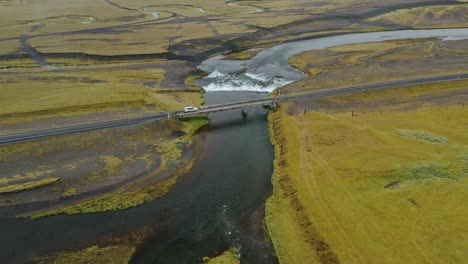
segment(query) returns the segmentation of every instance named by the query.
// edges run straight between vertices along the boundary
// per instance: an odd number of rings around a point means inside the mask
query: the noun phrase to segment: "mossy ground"
[[[410,110],[403,110],[398,107],[388,109],[362,106],[360,113],[352,117],[350,109],[328,107],[327,111],[311,111],[290,116],[290,109],[294,105],[282,105],[279,111],[270,114],[270,128],[276,155],[273,180],[274,192],[267,204],[266,213],[267,225],[281,263],[400,263],[462,263],[468,261],[468,256],[462,246],[468,243],[468,230],[465,224],[468,220],[468,214],[465,205],[468,201],[465,190],[468,186],[468,163],[466,159],[468,152],[468,138],[466,132],[466,110],[456,100],[447,107],[443,105],[423,104]],[[368,92],[376,100],[396,96],[403,99],[412,94],[411,88]],[[366,94],[353,94],[351,100],[366,100]],[[346,94],[335,105],[346,104]],[[401,131],[411,131],[410,136],[402,136]],[[440,86],[441,93],[448,87]],[[438,142],[427,141],[435,137]]]
[[[201,260],[203,264],[239,264],[240,262],[238,252],[235,248],[231,248],[223,253],[222,255],[213,258],[205,257]]]
[[[168,193],[170,189],[178,180],[182,176],[188,172],[194,164],[194,160],[182,161],[182,150],[180,143],[187,147],[191,145],[193,137],[197,130],[209,122],[207,118],[203,116],[195,116],[182,122],[182,131],[186,132],[183,136],[173,139],[161,139],[153,142],[154,146],[161,155],[162,159],[160,166],[146,177],[133,182],[129,185],[110,193],[103,194],[96,197],[92,197],[58,209],[42,211],[32,214],[30,217],[34,219],[57,214],[68,214],[93,213],[125,209],[143,204],[144,203],[159,198]],[[110,175],[118,170],[122,164],[121,160],[115,157],[107,156],[102,157],[106,164],[102,172],[90,176],[92,181],[104,181],[103,175]],[[158,180],[150,180],[167,170],[171,170],[169,177]],[[70,194],[73,190],[67,189],[64,195]],[[149,180],[150,182],[140,186],[143,182]],[[152,141],[149,137],[148,142]]]
[[[44,178],[39,180],[35,180],[22,183],[15,183],[0,187],[0,194],[1,194],[24,191],[33,189],[38,188],[42,186],[53,184],[58,182],[62,179],[61,178],[55,177],[47,177],[49,178]]]
[[[116,263],[127,264],[131,257],[134,252],[135,248],[126,246],[107,246],[103,247],[97,246],[91,246],[91,247],[75,252],[62,252],[50,257],[46,257],[37,259],[37,263],[42,264],[65,264],[74,263],[78,264],[97,263]]]

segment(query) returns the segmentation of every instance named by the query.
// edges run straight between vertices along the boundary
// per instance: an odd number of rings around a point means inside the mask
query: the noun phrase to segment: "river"
[[[63,215],[48,217],[32,221],[24,219],[0,219],[0,259],[7,263],[22,263],[31,261],[35,257],[50,254],[59,250],[79,249],[91,246],[97,241],[113,236],[127,236],[130,232],[144,228],[152,231],[133,256],[132,263],[199,263],[202,257],[220,253],[231,247],[239,248],[243,263],[276,263],[274,252],[263,229],[263,205],[272,190],[270,179],[272,174],[273,149],[269,141],[266,121],[267,113],[264,108],[249,109],[247,120],[243,119],[240,110],[211,114],[211,125],[202,131],[198,137],[202,137],[202,150],[191,172],[182,178],[169,194],[159,199],[131,209],[120,211],[86,215]],[[208,103],[213,104],[264,98],[266,93],[211,92],[204,95]]]
[[[22,263],[31,261],[33,257],[46,255],[61,250],[80,249],[94,245],[98,241],[110,237],[125,236],[134,231],[142,229],[151,230],[149,235],[138,248],[132,259],[132,263],[199,263],[202,256],[212,256],[231,247],[236,247],[240,250],[242,263],[276,263],[277,259],[264,231],[263,224],[263,206],[272,189],[271,182],[273,155],[273,149],[269,141],[267,125],[267,111],[261,108],[252,108],[246,119],[242,118],[239,110],[211,114],[211,125],[201,132],[202,151],[192,170],[166,196],[138,207],[120,211],[86,215],[57,215],[36,220],[18,219],[0,219],[0,259],[5,263]],[[200,67],[210,74],[196,82],[208,91],[205,95],[207,105],[264,98],[268,95],[252,91],[269,92],[276,88],[304,77],[302,73],[290,67],[287,62],[289,56],[308,50],[346,44],[404,38],[429,37],[443,36],[447,40],[468,38],[468,29],[452,29],[448,30],[427,30],[380,32],[351,34],[282,44],[262,51],[252,59],[243,61],[226,60],[218,56],[203,62]]]

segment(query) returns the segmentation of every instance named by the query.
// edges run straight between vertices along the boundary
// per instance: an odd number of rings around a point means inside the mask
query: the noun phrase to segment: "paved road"
[[[357,86],[346,88],[331,90],[276,97],[268,99],[249,101],[229,104],[202,106],[198,112],[192,113],[175,112],[159,113],[152,115],[94,123],[71,126],[33,131],[23,133],[4,135],[0,136],[0,145],[47,137],[52,136],[110,128],[142,123],[170,117],[181,117],[199,114],[205,114],[219,111],[223,111],[248,107],[271,105],[273,103],[298,100],[308,98],[317,98],[345,94],[365,91],[376,90],[412,85],[465,79],[468,79],[468,74],[461,74],[459,75],[448,75],[432,77],[412,79],[394,81],[374,84]]]

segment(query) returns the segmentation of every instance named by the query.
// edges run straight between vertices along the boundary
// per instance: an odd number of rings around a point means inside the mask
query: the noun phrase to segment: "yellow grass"
[[[207,264],[239,264],[240,262],[237,250],[235,248],[231,248],[230,250],[225,251],[222,255],[212,258],[205,257],[202,259],[202,263]]]
[[[62,180],[61,178],[55,177],[49,177],[43,179],[25,182],[25,183],[12,184],[0,187],[0,194],[16,192],[28,190],[40,187],[47,185],[56,183]]]
[[[4,177],[0,178],[0,184],[7,184],[11,182],[25,180],[29,180],[38,178],[41,176],[53,173],[56,170],[46,170],[44,171],[33,171],[25,173],[26,174],[17,175],[10,177]],[[3,155],[0,155],[0,158],[3,158]]]
[[[335,263],[334,254],[340,263],[463,263],[468,261],[468,254],[463,248],[468,242],[468,209],[468,196],[465,191],[468,186],[468,143],[466,109],[453,104],[447,108],[427,106],[410,111],[367,111],[353,118],[348,111],[329,114],[314,112],[292,116],[287,114],[287,106],[283,105],[280,111],[270,115],[271,131],[276,152],[275,169],[273,180],[274,194],[267,204],[267,225],[281,263]],[[431,142],[428,138],[444,138],[445,142]],[[324,246],[316,241],[327,243],[329,251],[324,250]],[[404,97],[405,93],[401,91],[397,94]]]
[[[88,179],[92,181],[98,182],[102,182],[106,177],[112,177],[121,169],[123,165],[123,161],[119,158],[115,156],[111,155],[101,155],[101,160],[105,163],[104,168],[100,171],[98,171],[88,176]]]
[[[124,245],[117,245],[115,246],[106,246],[102,247],[98,246],[93,246],[79,251],[73,252],[61,252],[52,256],[48,257],[36,258],[35,261],[40,264],[64,264],[73,263],[77,264],[96,263],[104,263],[127,264],[135,250],[135,247],[128,246]]]
[[[198,92],[189,92],[177,91],[172,87],[161,86],[161,82],[165,77],[165,70],[160,68],[124,69],[113,69],[112,66],[118,67],[117,65],[106,66],[95,66],[93,70],[80,67],[67,67],[65,72],[55,72],[37,69],[10,75],[1,75],[0,79],[5,82],[0,89],[0,102],[2,106],[0,110],[1,124],[60,115],[72,115],[114,110],[120,110],[132,108],[147,108],[159,111],[169,111],[182,109],[186,105],[198,105],[202,103],[202,95]],[[132,65],[119,65],[123,67]]]
[[[439,6],[421,7],[399,10],[391,12],[371,18],[369,21],[387,22],[400,24],[402,25],[422,28],[429,27],[466,27],[468,24],[466,20],[468,17],[468,5],[447,6],[441,5]]]
[[[250,59],[254,57],[260,52],[263,50],[261,49],[251,49],[243,51],[236,53],[231,53],[224,56],[228,59],[241,60],[245,60]]]

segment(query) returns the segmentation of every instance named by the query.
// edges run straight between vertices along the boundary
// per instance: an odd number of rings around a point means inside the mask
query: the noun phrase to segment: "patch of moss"
[[[36,258],[35,261],[40,264],[65,264],[72,263],[76,264],[99,263],[118,263],[127,264],[135,250],[135,248],[130,246],[120,246],[122,245],[101,247],[96,245],[79,251],[73,252],[72,251],[62,252],[48,257]]]
[[[53,173],[56,170],[46,170],[44,171],[38,171],[28,172],[24,174],[20,175],[16,175],[12,177],[4,177],[0,178],[0,184],[7,184],[11,182],[30,179],[35,179],[40,177],[44,175]]]
[[[423,141],[436,144],[447,144],[448,140],[444,137],[431,134],[427,132],[416,130],[402,129],[398,129],[396,132],[398,135]]]
[[[63,198],[69,197],[77,194],[79,190],[77,188],[68,186],[65,190],[62,195]]]
[[[99,182],[103,181],[105,176],[112,176],[120,170],[123,165],[123,161],[119,158],[115,156],[111,155],[104,155],[100,157],[105,164],[105,165],[104,169],[100,171],[94,173],[89,176],[88,179],[92,181]]]
[[[47,185],[56,183],[62,180],[61,178],[55,177],[51,177],[47,178],[34,181],[16,184],[7,185],[7,186],[0,187],[0,194],[16,192],[28,190],[40,187]]]
[[[421,163],[413,165],[404,167],[399,172],[399,179],[418,181],[437,178],[440,179],[451,179],[453,178],[449,171],[445,168],[434,164],[426,163]]]
[[[204,257],[201,262],[204,264],[238,264],[240,263],[239,254],[236,248],[231,248],[223,253],[222,255],[212,258],[208,257]]]

